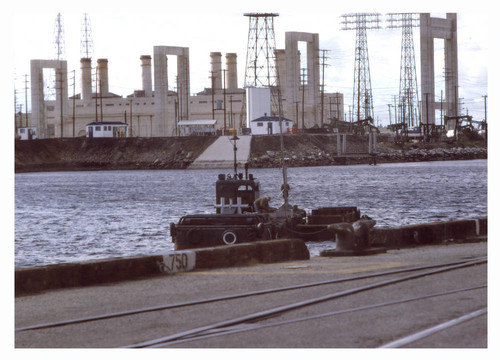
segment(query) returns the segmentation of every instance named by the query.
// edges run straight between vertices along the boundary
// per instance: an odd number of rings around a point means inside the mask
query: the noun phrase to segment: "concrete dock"
[[[234,162],[234,147],[233,142],[230,141],[231,136],[220,136],[217,140],[208,147],[189,167],[189,169],[214,169],[218,168],[223,169],[232,169]],[[248,135],[244,136],[238,136],[238,139],[236,143],[237,149],[236,160],[239,165],[240,170],[243,169],[244,164],[248,161],[251,148],[251,136]]]
[[[350,257],[314,257],[307,260],[292,260],[269,263],[257,263],[227,267],[195,270],[166,275],[145,276],[139,279],[41,291],[27,295],[17,296],[15,300],[15,329],[32,325],[179,303],[254,291],[375,273],[394,269],[464,260],[487,255],[487,242],[476,242],[451,245],[434,245],[400,249],[390,249],[385,253],[370,256]],[[320,303],[266,319],[267,327],[176,343],[169,347],[205,348],[377,348],[398,339],[436,326],[487,306],[487,265],[483,264],[423,277]],[[15,348],[106,348],[125,347],[255,312],[357,287],[388,278],[384,276],[378,278],[355,280],[328,285],[213,302],[38,330],[15,331]],[[420,348],[487,348],[487,318],[485,314],[401,346]],[[290,320],[313,314],[320,314],[412,297],[440,293],[464,288],[468,290],[398,304],[342,313],[296,322]]]

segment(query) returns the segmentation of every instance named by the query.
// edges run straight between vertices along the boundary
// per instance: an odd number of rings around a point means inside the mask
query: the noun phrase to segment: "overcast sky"
[[[13,74],[18,103],[24,103],[24,75],[30,73],[30,59],[53,59],[57,56],[54,44],[56,16],[61,12],[64,29],[65,53],[69,71],[76,70],[76,93],[80,92],[80,63],[83,13],[87,13],[90,20],[94,50],[93,59],[108,58],[109,83],[110,91],[123,97],[142,87],[140,55],[153,55],[153,47],[157,45],[190,47],[191,93],[196,93],[209,86],[210,52],[217,51],[223,53],[236,52],[238,57],[238,86],[243,87],[248,33],[248,18],[242,15],[246,12],[279,12],[274,23],[277,48],[284,49],[285,32],[292,31],[319,33],[320,49],[328,50],[327,67],[325,71],[325,91],[344,93],[345,109],[346,114],[352,102],[354,67],[355,31],[341,31],[341,15],[356,12],[381,12],[382,29],[368,31],[368,47],[372,89],[376,120],[385,125],[389,122],[388,104],[394,104],[394,96],[399,94],[401,46],[401,29],[386,29],[386,12],[431,12],[431,16],[444,17],[447,11],[458,13],[459,93],[463,115],[467,112],[477,120],[484,119],[484,95],[488,95],[488,23],[490,19],[487,7],[480,7],[480,2],[474,2],[475,8],[441,0],[438,9],[432,1],[419,1],[419,8],[392,7],[391,2],[377,1],[376,7],[367,2],[305,1],[227,1],[223,0],[203,1],[134,1],[124,0],[110,3],[92,0],[85,1],[85,7],[64,1],[21,1],[14,4],[12,19]],[[444,89],[443,40],[435,40],[436,98]],[[418,81],[420,86],[419,28],[414,28],[414,36]]]

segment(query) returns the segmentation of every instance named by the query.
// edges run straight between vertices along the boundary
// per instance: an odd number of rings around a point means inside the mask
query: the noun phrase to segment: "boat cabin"
[[[252,174],[249,174],[245,180],[242,173],[232,176],[230,175],[220,174],[216,184],[216,214],[241,214],[245,211],[252,211],[254,201],[260,197],[259,181],[255,180]]]

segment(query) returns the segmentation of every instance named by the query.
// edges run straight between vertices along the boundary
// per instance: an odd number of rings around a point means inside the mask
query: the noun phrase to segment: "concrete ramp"
[[[233,136],[221,136],[213,143],[189,166],[189,169],[233,169],[234,163],[234,158],[233,143],[229,139]],[[245,136],[238,136],[239,138],[236,144],[237,148],[237,161],[239,169],[243,169],[244,164],[248,161],[250,153],[251,135],[247,135]]]

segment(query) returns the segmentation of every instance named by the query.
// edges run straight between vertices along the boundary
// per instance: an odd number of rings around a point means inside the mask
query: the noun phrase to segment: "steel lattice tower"
[[[82,35],[81,39],[80,58],[86,58],[91,59],[92,57],[94,48],[93,47],[92,33],[91,29],[90,20],[86,12],[82,21],[81,30]]]
[[[274,26],[274,18],[280,15],[276,13],[246,13],[243,15],[249,17],[249,25],[247,55],[246,59],[245,80],[244,86],[265,87],[271,88],[271,112],[276,114],[280,112],[278,99],[279,84],[275,62],[275,50],[276,48]]]
[[[53,44],[55,51],[55,60],[63,60],[65,57],[65,49],[64,32],[64,28],[61,14],[59,12],[56,17],[54,29],[54,39]],[[56,88],[57,84],[53,72],[51,72],[46,79],[44,75],[44,82],[46,83],[45,100],[52,100],[56,95]]]
[[[354,13],[354,14],[341,15],[345,19],[341,22],[344,26],[342,30],[356,30],[355,60],[354,73],[353,100],[353,114],[356,121],[371,118],[373,122],[374,115],[370,73],[369,64],[368,49],[366,29],[380,29],[380,14],[376,13]]]
[[[413,35],[413,27],[419,27],[420,14],[414,13],[388,13],[388,28],[402,28],[401,59],[399,97],[399,110],[401,122],[405,123],[408,126],[415,126],[419,124],[419,102],[415,58]]]
[[[65,47],[64,32],[64,28],[61,14],[59,13],[58,12],[55,23],[54,40],[54,45],[56,52],[56,59],[59,60],[63,60],[65,57]]]

